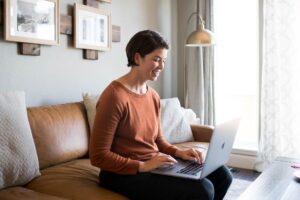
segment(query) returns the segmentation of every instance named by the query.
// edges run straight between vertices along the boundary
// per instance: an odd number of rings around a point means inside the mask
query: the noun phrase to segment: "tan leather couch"
[[[41,175],[30,182],[26,185],[0,190],[0,200],[18,200],[22,199],[29,200],[58,200],[67,199],[82,200],[86,199],[91,200],[119,200],[127,198],[118,194],[102,188],[99,184],[98,175],[101,170],[91,165],[88,157],[89,127],[85,108],[83,102],[78,102],[66,104],[43,107],[27,108],[30,124],[39,160]],[[192,129],[196,142],[190,142],[178,144],[181,148],[196,147],[200,143],[207,145],[210,139],[212,132],[212,128],[203,126],[193,125]]]

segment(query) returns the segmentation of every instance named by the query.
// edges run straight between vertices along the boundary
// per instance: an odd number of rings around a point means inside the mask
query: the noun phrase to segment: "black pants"
[[[121,194],[132,200],[195,200],[199,199],[203,200],[205,199],[209,200],[216,199],[216,200],[223,199],[232,181],[232,175],[226,166],[222,166],[205,178],[200,180],[193,180],[160,175],[148,173],[139,173],[135,175],[122,175],[104,171],[99,174],[100,183],[103,187]]]

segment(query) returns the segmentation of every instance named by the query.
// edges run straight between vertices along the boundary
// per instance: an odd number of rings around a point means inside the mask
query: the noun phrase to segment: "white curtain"
[[[263,5],[263,47],[262,58],[260,108],[260,131],[258,160],[256,168],[261,171],[264,167],[278,156],[296,157],[300,157],[300,65],[300,17],[299,13],[300,7],[300,0],[264,0]]]
[[[201,124],[213,125],[215,124],[214,93],[214,74],[213,51],[213,47],[185,47],[186,57],[186,70],[187,68],[186,80],[187,88],[185,100],[185,107],[190,108],[199,116]],[[200,14],[205,22],[205,28],[213,31],[212,14],[212,10],[213,0],[199,0]],[[187,30],[190,34],[195,28],[194,26],[190,26],[191,30]],[[195,9],[196,7],[196,1],[195,3]]]

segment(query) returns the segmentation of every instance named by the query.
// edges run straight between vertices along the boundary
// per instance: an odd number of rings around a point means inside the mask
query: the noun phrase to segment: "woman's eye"
[[[160,62],[162,60],[159,58],[155,58],[154,61],[156,62]]]

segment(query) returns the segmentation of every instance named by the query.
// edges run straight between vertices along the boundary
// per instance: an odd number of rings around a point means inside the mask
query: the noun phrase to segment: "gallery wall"
[[[107,52],[99,52],[99,59],[94,61],[82,59],[82,50],[73,48],[73,37],[60,34],[60,46],[41,46],[41,56],[26,56],[18,54],[17,43],[4,41],[3,31],[4,27],[0,24],[0,91],[21,90],[26,91],[26,100],[28,106],[50,105],[69,102],[80,101],[82,92],[99,93],[113,80],[126,73],[130,69],[126,66],[127,62],[125,52],[125,48],[128,41],[135,32],[146,29],[152,29],[161,32],[171,44],[165,70],[157,82],[151,84],[158,92],[162,98],[177,96],[178,87],[177,76],[177,1],[167,0],[112,0],[112,4],[106,3],[99,4],[99,8],[104,9],[111,12],[112,20],[112,24],[117,25],[121,27],[121,42],[116,43],[112,43],[112,49]],[[73,11],[73,6],[75,2],[80,3],[84,3],[80,0],[60,0],[60,13],[70,15]]]

